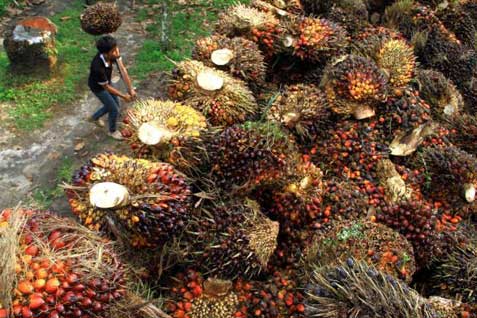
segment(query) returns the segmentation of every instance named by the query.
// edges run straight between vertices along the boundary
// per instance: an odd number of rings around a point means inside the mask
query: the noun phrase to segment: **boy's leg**
[[[108,119],[109,123],[109,131],[112,133],[116,131],[116,123],[118,112],[118,105],[113,95],[106,91],[102,91],[102,92],[96,94],[96,96],[100,99],[104,106],[105,112],[104,111],[103,116],[105,113],[109,113]],[[97,113],[100,115],[103,110],[104,109],[100,109]]]

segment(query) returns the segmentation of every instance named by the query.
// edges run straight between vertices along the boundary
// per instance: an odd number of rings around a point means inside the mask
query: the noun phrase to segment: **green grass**
[[[5,52],[0,50],[0,103],[7,102],[12,106],[7,111],[13,125],[22,130],[30,130],[42,127],[45,121],[53,115],[50,111],[52,106],[71,107],[69,104],[77,99],[86,80],[90,60],[95,55],[94,38],[81,30],[78,18],[83,8],[83,1],[77,0],[72,2],[70,8],[50,18],[58,27],[57,41],[58,61],[58,67],[59,71],[45,78],[36,78],[32,76],[20,75],[10,72],[8,68],[8,60]],[[68,16],[70,19],[61,19]]]
[[[64,195],[64,191],[61,185],[65,182],[69,182],[75,170],[73,158],[65,157],[61,162],[59,168],[57,172],[56,180],[56,186],[52,188],[38,188],[33,191],[31,198],[31,205],[38,208],[46,210],[50,208],[54,200],[58,199]]]
[[[0,0],[0,17],[5,14],[8,7],[12,4],[13,4],[13,0]]]
[[[132,75],[139,80],[146,78],[151,73],[157,71],[168,71],[173,68],[173,64],[169,59],[177,62],[190,57],[194,43],[197,38],[209,35],[213,30],[213,24],[217,19],[220,12],[224,11],[227,7],[239,2],[248,4],[249,0],[199,0],[195,6],[179,5],[177,0],[165,0],[168,8],[168,18],[164,19],[161,8],[156,9],[154,15],[155,21],[147,26],[148,37],[136,58],[135,64],[131,71]],[[143,9],[138,12],[136,19],[139,21],[145,21],[148,17],[147,10]],[[169,41],[165,43],[161,41],[163,25],[167,31]],[[146,4],[155,4],[162,3],[164,0],[145,0]]]

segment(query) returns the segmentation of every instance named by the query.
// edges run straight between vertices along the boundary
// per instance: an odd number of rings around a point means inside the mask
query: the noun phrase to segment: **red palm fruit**
[[[29,307],[32,311],[33,310],[40,308],[43,305],[45,304],[45,300],[42,298],[41,294],[34,294],[29,296]]]
[[[33,256],[37,256],[39,250],[37,246],[33,245],[28,246],[25,250],[25,254]]]
[[[26,281],[20,281],[18,285],[18,289],[21,293],[26,294],[30,294],[34,291],[34,287],[33,286],[30,282]]]
[[[47,293],[55,293],[60,285],[61,284],[59,280],[56,278],[50,278],[46,283],[45,289]]]
[[[5,309],[0,309],[0,318],[7,318],[9,317],[8,314],[7,310]]]

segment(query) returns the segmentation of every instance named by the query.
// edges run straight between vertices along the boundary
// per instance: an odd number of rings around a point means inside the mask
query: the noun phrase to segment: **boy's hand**
[[[136,99],[137,95],[137,93],[134,88],[130,90],[129,93],[133,100]]]
[[[132,98],[130,94],[126,94],[126,95],[121,96],[124,101],[127,102],[131,102],[133,98]]]

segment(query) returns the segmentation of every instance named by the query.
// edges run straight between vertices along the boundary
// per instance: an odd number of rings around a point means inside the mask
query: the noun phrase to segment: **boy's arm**
[[[128,89],[128,91],[132,98],[134,98],[136,97],[136,93],[133,87],[132,88],[132,83],[126,68],[124,65],[123,61],[122,63],[122,58],[120,58],[116,60],[118,67],[125,83]]]

